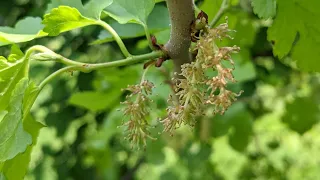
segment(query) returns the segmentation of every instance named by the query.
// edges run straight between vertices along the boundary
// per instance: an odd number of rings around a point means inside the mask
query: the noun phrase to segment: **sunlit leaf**
[[[11,96],[7,114],[0,123],[0,131],[2,135],[0,137],[0,162],[5,162],[3,161],[9,160],[15,157],[16,155],[25,151],[28,145],[32,144],[32,139],[31,135],[24,130],[22,121],[23,117],[23,100],[25,91],[28,86],[28,78],[24,78],[18,82],[15,87]]]
[[[96,111],[98,111],[106,109],[109,107],[111,107],[116,101],[117,103],[119,99],[121,94],[119,93],[122,91],[118,90],[116,90],[109,93],[104,93],[96,92],[92,91],[84,92],[73,93],[69,100],[69,103],[76,106],[85,108],[95,112]]]
[[[81,15],[79,11],[75,8],[67,6],[59,6],[58,8],[54,8],[50,13],[45,15],[44,18],[43,23],[45,26],[43,30],[49,34],[51,36],[55,36],[63,32],[82,27],[94,24],[96,22],[95,21],[85,17]]]
[[[318,105],[314,99],[310,98],[296,98],[294,102],[287,104],[286,111],[286,113],[283,118],[283,122],[284,122],[293,130],[301,134],[303,134],[313,127],[315,124],[319,122],[320,118],[320,109]]]

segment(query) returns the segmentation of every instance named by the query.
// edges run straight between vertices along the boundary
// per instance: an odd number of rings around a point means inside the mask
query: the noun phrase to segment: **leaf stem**
[[[40,83],[38,87],[39,87],[40,90],[42,90],[45,86],[46,85],[55,78],[68,71],[70,71],[74,70],[77,66],[69,66],[58,70],[51,74]]]
[[[220,19],[225,13],[228,10],[230,2],[229,1],[231,0],[223,0],[222,4],[221,5],[219,10],[213,19],[210,23],[210,27],[211,27],[215,26]]]
[[[149,46],[151,50],[155,50],[154,46],[153,45],[151,40],[151,36],[148,28],[147,25],[143,25],[146,36]]]
[[[110,32],[110,33],[113,37],[117,43],[120,48],[120,49],[125,57],[129,57],[132,56],[127,49],[122,40],[115,30],[108,24],[105,22],[101,20],[96,21],[97,24],[101,26],[106,30]]]

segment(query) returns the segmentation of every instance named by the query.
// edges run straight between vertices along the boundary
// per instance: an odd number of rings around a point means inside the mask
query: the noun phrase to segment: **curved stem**
[[[57,61],[70,66],[61,69],[48,76],[39,86],[40,88],[41,89],[53,79],[58,76],[65,72],[72,71],[80,71],[85,73],[90,72],[94,70],[106,68],[123,66],[138,63],[143,61],[160,57],[164,56],[164,53],[161,51],[153,51],[153,52],[146,54],[134,56],[127,57],[126,59],[119,60],[111,62],[102,63],[94,64],[79,63],[63,57]]]
[[[229,6],[229,0],[223,0],[223,1],[219,10],[213,19],[210,23],[210,27],[211,27],[215,26],[220,19],[225,13],[228,10]]]
[[[75,70],[75,68],[78,66],[67,66],[69,67],[65,67],[61,69],[60,69],[55,72],[51,74],[46,78],[39,84],[39,89],[42,90],[45,86],[46,85],[55,78],[66,72],[70,71]]]
[[[119,45],[120,49],[126,58],[127,57],[132,56],[129,52],[121,39],[117,33],[110,25],[103,21],[98,19],[97,24],[101,26],[106,30],[111,33],[111,34],[117,43]]]
[[[141,80],[141,84],[145,79],[145,77],[151,65],[152,65],[156,62],[151,63],[149,66],[147,66],[142,75]]]
[[[151,36],[149,32],[149,30],[147,26],[148,25],[143,25],[146,36],[149,46],[151,50],[155,50],[155,49],[152,43]]]
[[[23,57],[23,61],[26,60],[27,62],[26,61],[25,72],[25,76],[27,77],[29,76],[30,60],[30,56],[31,56],[33,52],[37,51],[44,52],[48,50],[49,49],[45,47],[40,45],[36,45],[31,47],[26,51],[24,58]]]

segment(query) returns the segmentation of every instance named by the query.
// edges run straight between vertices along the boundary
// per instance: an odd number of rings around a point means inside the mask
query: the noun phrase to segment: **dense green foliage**
[[[148,119],[151,126],[151,136],[158,139],[154,141],[148,139],[146,149],[131,149],[130,143],[124,139],[128,132],[122,122],[127,120],[119,110],[125,106],[119,102],[126,100],[127,91],[120,91],[130,85],[139,83],[143,72],[143,64],[128,65],[130,60],[136,62],[161,56],[160,52],[150,52],[151,43],[148,34],[154,34],[159,43],[166,43],[170,36],[170,23],[166,3],[161,0],[17,0],[0,2],[0,55],[0,180],[43,179],[204,179],[320,179],[319,153],[320,145],[320,94],[320,77],[318,73],[320,69],[320,20],[320,0],[232,0],[196,0],[197,7],[209,15],[209,22],[213,20],[219,11],[222,3],[229,2],[217,24],[224,23],[227,15],[230,29],[237,30],[229,34],[235,38],[221,41],[221,45],[238,45],[242,50],[237,54],[231,55],[235,63],[234,78],[238,81],[227,87],[237,92],[244,90],[238,101],[229,108],[224,115],[210,115],[198,118],[194,128],[183,126],[176,130],[172,136],[168,133],[159,133],[164,129],[158,119],[166,116],[167,99],[172,90],[167,83],[171,78],[173,69],[171,61],[166,61],[161,68],[150,67],[145,79],[154,83],[155,87],[150,98],[154,101],[148,108],[152,109]],[[64,67],[59,61],[71,67],[63,69],[64,74],[49,76]],[[122,58],[119,64],[107,64]],[[88,66],[89,63],[101,63],[96,66]],[[206,111],[214,111],[209,107]],[[33,46],[39,44],[44,46]]]

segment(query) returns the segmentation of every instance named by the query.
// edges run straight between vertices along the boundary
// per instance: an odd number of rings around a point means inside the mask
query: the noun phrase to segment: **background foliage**
[[[142,65],[137,65],[96,71],[89,73],[66,74],[44,88],[32,109],[32,117],[27,117],[24,126],[37,129],[41,128],[37,142],[33,149],[26,179],[200,179],[320,179],[320,158],[317,154],[320,150],[320,112],[319,107],[320,75],[311,71],[319,71],[320,24],[316,19],[320,16],[318,8],[320,2],[316,0],[303,1],[299,0],[232,0],[231,5],[225,15],[228,16],[230,27],[238,32],[233,33],[234,40],[222,43],[241,46],[241,52],[233,57],[236,64],[234,75],[238,82],[230,88],[237,90],[243,89],[244,93],[234,105],[223,116],[207,117],[200,119],[195,129],[181,127],[172,137],[168,134],[157,134],[161,128],[159,124],[152,130],[159,140],[148,142],[147,150],[132,150],[124,138],[124,129],[119,127],[123,118],[121,113],[117,110],[127,94],[119,89],[138,82],[142,73]],[[121,52],[109,33],[96,26],[91,26],[64,33],[55,37],[46,37],[29,42],[20,44],[22,51],[35,44],[42,44],[56,52],[81,62],[103,62],[122,58]],[[144,27],[148,25],[150,32],[155,35],[162,44],[169,39],[169,21],[165,3],[157,3],[153,9],[147,4],[140,5],[147,10],[127,9],[125,18],[119,18],[118,14],[124,6],[134,7],[119,0],[119,4],[112,4],[109,15],[117,20],[102,16],[121,36],[132,54],[148,53],[148,43],[144,37]],[[17,0],[0,2],[0,25],[13,27],[19,20],[29,17],[29,23],[15,25],[15,32],[26,31],[38,33],[31,22],[39,20],[28,16],[40,17],[47,12],[47,8],[57,7],[54,0]],[[160,69],[152,68],[146,78],[155,83],[156,87],[153,98],[155,102],[151,115],[155,126],[158,118],[165,115],[166,101],[170,88],[164,83],[167,71],[172,69],[172,62],[165,62],[165,68]],[[63,66],[53,63],[33,62],[31,68],[31,79],[38,83],[49,74]],[[22,179],[25,169],[10,169],[13,165],[28,163],[27,150],[20,158],[5,164],[5,169],[8,179]],[[203,0],[197,2],[198,7],[206,12],[211,20],[219,10],[222,0]],[[29,88],[31,96],[33,86],[22,80],[13,92],[15,98],[9,104],[13,107],[23,99],[18,90]],[[23,134],[22,130],[18,135],[25,138],[22,143],[29,144],[36,141],[36,134]],[[0,51],[2,55],[8,55],[10,48],[1,46]],[[95,18],[97,9],[93,9],[85,15]],[[0,161],[4,153],[0,143]],[[1,125],[0,130],[2,134],[7,127]],[[133,21],[138,24],[119,24]],[[19,52],[12,47],[14,53],[19,57]],[[80,12],[87,7],[79,7]],[[0,111],[0,120],[4,116]],[[222,17],[219,22],[225,22]],[[0,123],[9,121],[4,119]],[[4,178],[0,172],[0,179]]]

